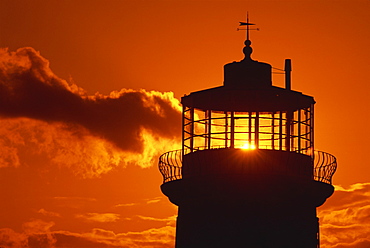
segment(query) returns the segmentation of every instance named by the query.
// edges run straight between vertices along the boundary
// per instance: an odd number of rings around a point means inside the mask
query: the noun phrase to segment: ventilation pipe
[[[285,87],[287,90],[291,90],[291,73],[292,69],[291,64],[291,59],[286,59],[285,62],[285,69],[284,67],[285,75]]]

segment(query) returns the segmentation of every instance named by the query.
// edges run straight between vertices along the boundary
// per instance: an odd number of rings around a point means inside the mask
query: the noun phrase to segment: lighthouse
[[[272,65],[251,59],[252,48],[248,30],[243,50],[244,59],[224,65],[224,80],[221,86],[194,92],[181,98],[183,108],[182,121],[182,149],[163,153],[159,159],[159,167],[164,179],[161,190],[178,209],[175,248],[218,248],[235,247],[256,248],[319,248],[319,220],[315,209],[333,194],[332,178],[337,166],[336,159],[333,155],[314,149],[314,98],[292,89],[291,80],[291,60],[285,60],[285,88],[272,85]],[[241,25],[253,25],[247,22]]]

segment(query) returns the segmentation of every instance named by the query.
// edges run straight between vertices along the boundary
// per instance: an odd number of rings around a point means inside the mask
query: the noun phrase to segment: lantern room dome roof
[[[270,64],[265,63],[256,61],[251,58],[251,55],[253,50],[250,45],[251,45],[251,41],[249,40],[244,41],[245,47],[243,48],[243,52],[245,56],[244,59],[238,62],[234,62],[224,65],[224,85],[229,88],[241,89],[243,88],[247,89],[251,89],[264,88],[272,86],[271,73],[272,75],[272,68]]]
[[[307,108],[315,103],[313,97],[305,95],[300,92],[272,86],[267,89],[252,89],[244,90],[232,88],[225,86],[221,86],[200,91],[194,92],[181,98],[181,103],[185,106],[205,110],[223,111],[250,112],[264,112],[287,111],[294,111],[298,109]]]
[[[308,107],[315,103],[313,97],[305,95],[300,92],[278,87],[272,85],[272,67],[270,64],[261,62],[251,59],[252,48],[250,40],[246,39],[243,51],[245,58],[238,62],[234,62],[224,65],[224,85],[222,86],[194,92],[189,95],[184,96],[181,101],[184,106],[206,110],[225,111],[236,111],[240,112],[249,111],[267,111],[265,112],[295,110]]]

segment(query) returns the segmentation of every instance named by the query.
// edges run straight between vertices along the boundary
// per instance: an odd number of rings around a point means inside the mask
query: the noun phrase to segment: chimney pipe
[[[291,73],[292,69],[291,64],[291,59],[286,59],[285,62],[285,69],[284,67],[285,75],[285,87],[287,90],[291,90]]]

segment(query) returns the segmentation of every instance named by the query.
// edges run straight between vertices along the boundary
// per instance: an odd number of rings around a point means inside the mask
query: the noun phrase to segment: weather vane
[[[242,30],[246,30],[246,40],[249,40],[249,31],[251,30],[255,30],[259,31],[259,28],[254,29],[250,29],[250,27],[248,26],[255,25],[257,24],[250,23],[249,20],[249,15],[247,11],[247,18],[246,22],[239,22],[239,26],[246,26],[246,29],[237,28],[237,31]]]

